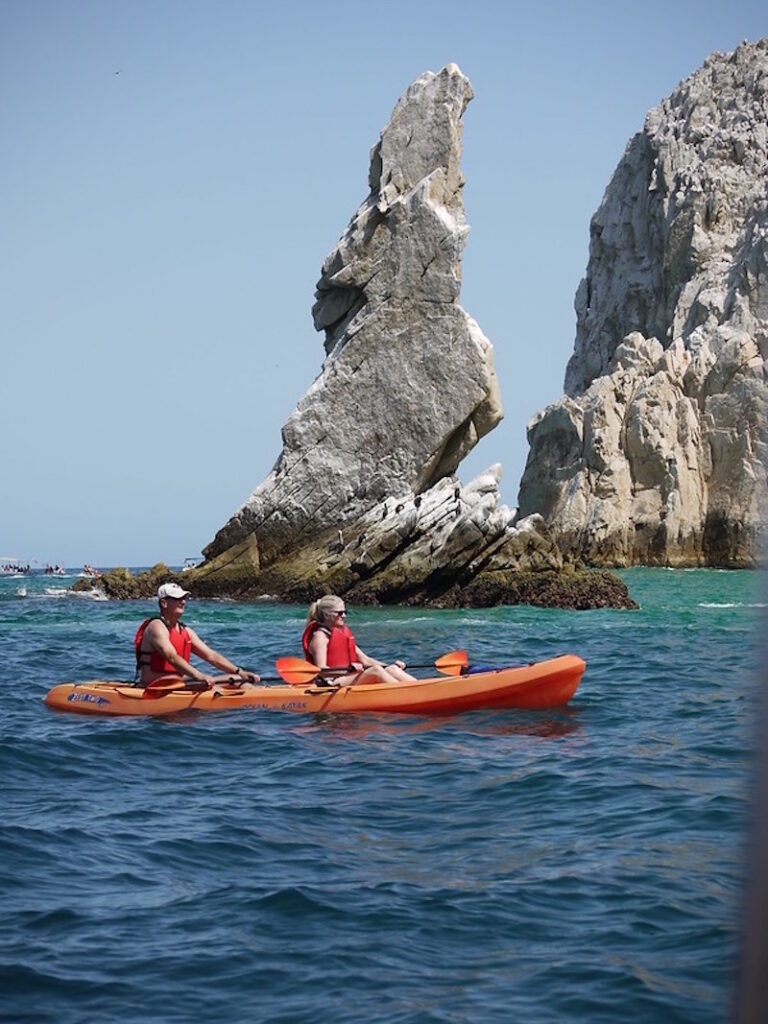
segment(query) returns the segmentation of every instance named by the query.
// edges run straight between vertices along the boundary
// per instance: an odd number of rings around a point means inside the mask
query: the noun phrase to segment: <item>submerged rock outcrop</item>
[[[560,570],[563,560],[539,515],[513,524],[515,513],[499,502],[500,465],[464,486],[455,475],[462,459],[503,415],[491,344],[475,321],[460,307],[461,257],[468,231],[462,196],[461,119],[472,92],[469,81],[454,64],[436,74],[425,72],[403,94],[371,155],[368,194],[323,265],[313,309],[315,328],[324,333],[325,359],[321,371],[283,428],[283,449],[273,469],[205,549],[205,563],[185,577],[199,594],[224,592],[245,598],[268,593],[289,600],[308,600],[326,589],[345,594],[349,601],[448,604],[472,603],[461,591],[482,572],[493,573],[492,585],[474,590],[478,603],[498,604],[523,592],[503,583],[510,572],[550,572]],[[620,604],[632,605],[625,588]],[[525,593],[537,593],[534,580]]]
[[[519,494],[519,515],[541,514],[565,556],[598,565],[637,564],[751,566],[758,561],[766,537],[768,424],[768,39],[714,55],[647,116],[644,129],[631,139],[591,223],[589,267],[576,295],[577,335],[565,379],[565,396],[536,416],[527,427],[530,451]]]

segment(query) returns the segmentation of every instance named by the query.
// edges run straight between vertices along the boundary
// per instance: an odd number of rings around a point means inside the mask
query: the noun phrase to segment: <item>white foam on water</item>
[[[700,602],[698,606],[704,608],[714,608],[718,609],[737,608],[756,608],[760,609],[768,607],[768,604],[759,602],[752,603],[738,602],[723,603],[709,602]]]
[[[95,601],[107,601],[108,599],[106,595],[100,590],[94,588],[88,591],[64,591],[63,593],[68,596],[87,599]]]

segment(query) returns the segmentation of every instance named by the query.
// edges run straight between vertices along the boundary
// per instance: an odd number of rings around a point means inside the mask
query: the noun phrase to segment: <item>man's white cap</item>
[[[180,599],[189,596],[190,592],[183,589],[182,587],[175,583],[166,583],[159,586],[157,594],[158,600],[169,598]]]

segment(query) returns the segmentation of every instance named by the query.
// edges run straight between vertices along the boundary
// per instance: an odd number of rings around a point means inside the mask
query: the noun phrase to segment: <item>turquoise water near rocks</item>
[[[736,960],[766,590],[765,576],[741,572],[632,570],[622,574],[641,610],[574,612],[522,608],[452,611],[353,608],[349,621],[365,650],[422,663],[462,646],[476,662],[512,663],[574,651],[588,661],[582,685],[568,708],[539,712],[479,712],[441,720],[395,716],[311,716],[245,711],[164,719],[96,719],[50,712],[41,700],[57,681],[132,675],[132,635],[152,602],[105,603],[66,592],[72,579],[0,578],[1,723],[0,980],[3,1020],[39,1022],[388,1022],[396,1023],[720,1021],[729,1014]],[[191,601],[186,620],[236,661],[268,674],[279,655],[298,654],[304,608]]]

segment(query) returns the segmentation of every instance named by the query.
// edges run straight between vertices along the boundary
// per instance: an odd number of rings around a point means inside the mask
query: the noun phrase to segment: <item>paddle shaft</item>
[[[183,690],[191,692],[203,692],[218,685],[239,685],[250,682],[235,675],[225,675],[218,678],[210,685],[206,682],[189,677],[182,677],[168,678],[167,681],[157,680],[144,686],[144,694],[150,697],[176,691]],[[281,678],[277,676],[261,677],[275,681]],[[257,673],[248,673],[253,676]]]
[[[320,676],[346,675],[352,673],[361,673],[367,666],[357,670],[353,665],[321,668],[303,659],[289,656],[277,659],[275,664],[282,679],[292,685],[303,685]],[[416,665],[411,667],[420,668],[437,668],[442,674],[453,675],[459,675],[468,664],[466,651],[460,650],[444,655],[427,665]]]
[[[276,676],[260,676],[260,682],[284,681],[296,686],[310,684],[316,679],[322,677],[343,675],[364,671],[366,666],[362,670],[355,668],[351,665],[332,668],[320,668],[305,660],[287,657],[278,659],[276,666],[280,674]],[[164,683],[158,680],[157,685],[150,683],[145,689],[145,696],[152,697],[180,690],[195,692],[202,692],[208,689],[208,684],[198,680],[179,677]],[[412,668],[436,668],[444,674],[458,674],[468,665],[466,652],[462,650],[443,655],[433,662],[413,665]],[[221,685],[238,685],[245,681],[237,677],[228,676],[221,679]]]

